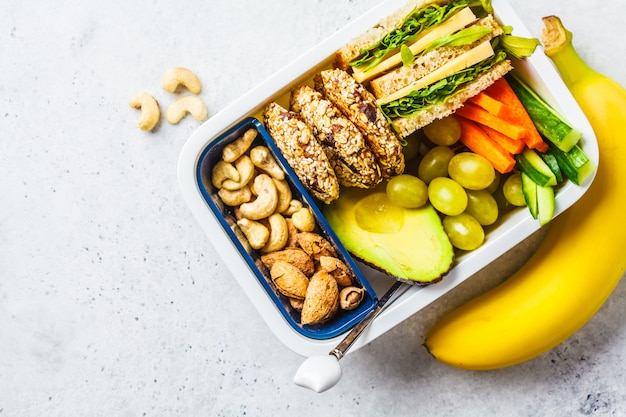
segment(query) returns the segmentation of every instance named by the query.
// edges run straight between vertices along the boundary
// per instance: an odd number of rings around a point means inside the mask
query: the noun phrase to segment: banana
[[[622,276],[626,267],[626,226],[622,218],[626,205],[626,115],[626,91],[620,84],[590,68],[578,55],[571,42],[572,35],[562,24],[558,17],[550,16],[543,19],[545,26],[543,34],[544,49],[559,71],[565,83],[590,122],[598,141],[600,159],[596,178],[582,198],[553,221],[544,239],[535,253],[524,266],[503,283],[447,314],[432,327],[425,341],[426,347],[437,360],[459,368],[477,370],[496,369],[521,363],[545,353],[572,335],[594,315],[610,295]]]

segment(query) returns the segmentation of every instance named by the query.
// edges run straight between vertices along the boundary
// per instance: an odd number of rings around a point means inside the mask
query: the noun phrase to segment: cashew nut
[[[262,252],[266,253],[280,250],[284,248],[288,239],[288,227],[285,218],[279,213],[274,213],[269,216],[268,220],[270,227],[270,235],[268,240],[262,250]]]
[[[221,200],[227,205],[234,207],[249,201],[251,200],[252,194],[249,187],[247,185],[237,190],[228,190],[223,188],[218,191],[218,194]]]
[[[212,184],[218,189],[223,187],[223,183],[228,180],[237,182],[241,179],[238,170],[230,163],[219,160],[214,166],[212,170],[212,178],[211,176]]]
[[[303,206],[302,202],[296,199],[292,199],[294,200],[291,200],[288,208],[282,212],[285,215],[290,216],[301,209]]]
[[[293,224],[299,231],[304,232],[310,232],[314,230],[316,225],[314,217],[310,208],[304,207],[292,214],[291,219],[292,217]]]
[[[199,121],[205,121],[208,117],[207,107],[201,99],[195,96],[185,96],[177,99],[167,108],[166,119],[170,124],[177,124],[184,118],[187,113],[191,114],[193,118]]]
[[[273,178],[274,183],[276,187],[278,195],[278,201],[276,209],[277,212],[281,213],[287,210],[290,206],[292,199],[292,192],[290,187],[286,180],[280,180]]]
[[[268,229],[262,224],[260,222],[254,221],[244,217],[244,218],[238,220],[237,224],[245,236],[248,241],[250,245],[253,249],[261,249],[265,245],[269,238],[270,233]]]
[[[222,153],[222,159],[227,162],[232,162],[237,159],[247,151],[257,135],[257,129],[251,128],[246,131],[242,136],[224,147]]]
[[[240,211],[243,216],[253,220],[257,220],[265,218],[271,215],[276,209],[278,198],[275,184],[270,176],[266,174],[260,174],[254,178],[254,188],[257,193],[257,199],[239,206]]]
[[[253,148],[250,152],[250,157],[255,166],[256,166],[271,176],[275,178],[280,180],[284,179],[285,175],[283,170],[278,164],[267,147],[259,145]]]
[[[162,88],[168,92],[175,93],[180,85],[185,86],[192,94],[199,94],[201,90],[201,83],[197,76],[189,69],[180,67],[174,67],[165,72],[162,78],[161,83]]]
[[[251,181],[254,176],[255,172],[255,168],[250,159],[247,155],[243,155],[238,159],[234,162],[234,166],[239,176],[237,180],[227,179],[222,182],[222,188],[232,191],[240,189],[246,185]]]
[[[152,96],[146,93],[139,93],[130,100],[130,106],[133,108],[142,110],[142,114],[136,125],[142,130],[148,131],[154,129],[160,118],[160,109],[157,100]]]

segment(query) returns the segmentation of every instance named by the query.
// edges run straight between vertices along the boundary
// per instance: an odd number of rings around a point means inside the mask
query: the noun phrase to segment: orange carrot
[[[514,139],[521,139],[525,134],[525,129],[520,125],[514,124],[502,118],[493,115],[480,107],[466,101],[463,106],[456,111],[457,115],[473,121],[490,127]]]
[[[461,134],[460,141],[473,152],[482,156],[488,160],[496,170],[503,174],[512,171],[515,166],[516,162],[511,153],[503,149],[499,144],[495,142],[480,128],[479,124],[467,119],[459,118],[461,126]]]
[[[481,107],[489,112],[495,116],[500,116],[500,115],[504,108],[504,104],[500,101],[495,99],[483,92],[479,92],[478,94],[470,98],[469,101]]]
[[[525,135],[522,138],[528,147],[532,149],[536,149],[545,153],[548,149],[548,144],[544,141],[524,107],[513,90],[508,83],[505,78],[500,78],[493,84],[484,91],[485,94],[503,103],[504,107],[500,117],[513,124],[523,127],[525,131]]]
[[[521,153],[524,148],[526,148],[526,144],[523,140],[519,139],[513,139],[485,125],[478,126],[483,129],[488,136],[497,143],[504,149],[509,152],[513,154],[517,154]]]

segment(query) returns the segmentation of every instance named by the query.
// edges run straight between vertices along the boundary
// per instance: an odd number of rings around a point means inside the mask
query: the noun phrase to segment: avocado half
[[[429,204],[417,209],[407,209],[392,203],[387,197],[385,191],[385,182],[373,189],[349,188],[342,189],[339,198],[323,208],[324,216],[341,242],[350,253],[362,262],[399,280],[422,286],[440,281],[450,269],[454,260],[453,246],[444,230],[440,217],[434,208]]]

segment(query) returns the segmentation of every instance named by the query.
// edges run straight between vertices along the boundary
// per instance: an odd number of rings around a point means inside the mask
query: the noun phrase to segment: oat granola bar
[[[404,157],[402,151],[402,145],[396,135],[392,132],[388,122],[376,104],[375,97],[345,71],[337,69],[323,71],[315,76],[315,88],[320,91],[343,112],[345,116],[357,126],[365,136],[366,142],[374,154],[381,169],[382,176],[386,178],[401,174],[404,170]]]
[[[275,102],[271,102],[267,105],[264,116],[266,128],[289,164],[305,187],[317,198],[327,204],[339,197],[339,182],[327,156],[321,144],[317,141],[311,128],[307,125],[299,114],[284,108]]]
[[[317,138],[326,151],[335,172],[341,184],[348,186],[352,186],[364,188],[372,188],[382,180],[380,169],[372,152],[366,144],[363,136],[356,126],[349,120],[328,100],[319,92],[306,85],[297,88],[291,92],[291,108],[300,114],[305,122],[312,127]]]

